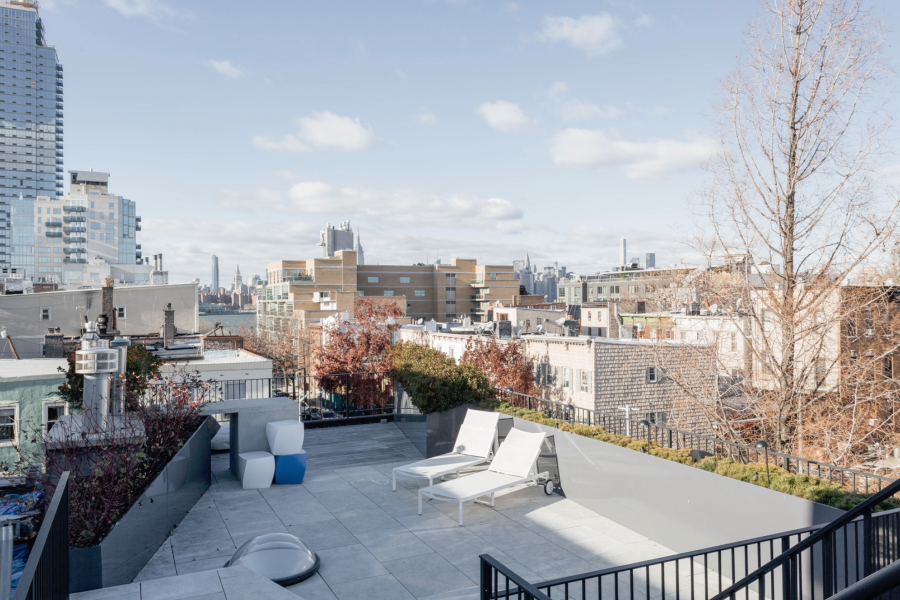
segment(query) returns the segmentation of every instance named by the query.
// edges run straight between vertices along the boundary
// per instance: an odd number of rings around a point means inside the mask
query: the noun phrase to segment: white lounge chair
[[[431,486],[435,480],[454,473],[458,475],[461,470],[489,462],[497,439],[497,427],[500,414],[495,412],[479,411],[469,409],[454,444],[452,452],[399,467],[393,469],[393,491],[396,491],[397,475],[415,478],[426,478]]]
[[[536,465],[546,434],[526,432],[512,428],[487,470],[466,477],[440,483],[419,490],[418,503],[418,514],[422,515],[422,501],[424,496],[433,500],[458,502],[459,508],[459,525],[463,526],[463,502],[472,501],[489,504],[477,498],[490,495],[490,506],[494,507],[494,496],[495,492],[517,485],[534,482],[540,479],[549,479],[549,472],[537,473]]]

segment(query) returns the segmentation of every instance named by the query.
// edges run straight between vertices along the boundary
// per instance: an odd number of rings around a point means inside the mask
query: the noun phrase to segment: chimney
[[[64,337],[58,328],[50,328],[44,336],[44,358],[65,358],[63,342]]]
[[[161,252],[158,256],[158,266],[157,270],[162,272],[163,268],[163,256]]]
[[[627,262],[626,251],[626,239],[622,237],[621,242],[620,253],[620,257],[619,264],[624,266]]]
[[[168,348],[174,344],[175,333],[176,331],[174,320],[174,312],[171,303],[167,303],[164,312],[164,329],[163,333],[164,341],[164,347]]]
[[[101,315],[106,316],[106,328],[110,329],[114,329],[114,317],[115,313],[114,300],[114,281],[111,277],[107,277],[101,290],[102,297],[101,308]],[[105,335],[107,331],[100,332]]]

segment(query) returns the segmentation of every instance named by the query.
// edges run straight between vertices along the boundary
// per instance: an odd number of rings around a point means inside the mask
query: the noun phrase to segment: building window
[[[619,286],[610,286],[610,294],[619,294]]]
[[[629,287],[628,288],[630,293],[637,293],[638,289],[638,286],[634,285],[629,285]]]
[[[60,417],[67,414],[67,407],[66,403],[56,402],[48,402],[43,405],[43,428],[45,435],[56,424]]]
[[[636,313],[639,314],[645,314],[646,311],[645,302],[641,301],[637,301],[639,302],[636,302]]]
[[[570,389],[572,386],[572,369],[567,367],[563,367],[563,374],[562,387],[565,389]]]
[[[660,380],[660,375],[659,370],[655,367],[646,367],[645,372],[645,381],[648,383],[658,383]]]
[[[126,307],[124,306],[118,306],[120,307],[116,307],[116,315],[117,319],[125,319],[126,317]]]
[[[730,335],[730,348],[732,352],[738,351],[737,350],[737,337],[736,332],[731,332]]]
[[[109,209],[114,209],[114,203],[109,203]]]
[[[369,276],[367,279],[368,283],[379,283],[379,277],[375,276]]]
[[[586,370],[581,370],[580,385],[580,392],[590,392],[590,372]]]
[[[394,291],[392,290],[384,290],[384,296],[389,297],[393,297],[394,295]]]
[[[0,445],[14,445],[17,441],[17,429],[18,405],[5,405],[0,408]]]
[[[497,280],[497,273],[489,273],[489,280]]]
[[[48,306],[48,308],[41,308],[40,311],[40,320],[43,321],[50,321],[51,319],[51,310]]]
[[[424,290],[416,290],[415,292],[415,296],[418,297],[425,297],[426,294]]]
[[[528,320],[525,320],[525,325],[527,331],[528,328],[529,330],[531,326],[530,322],[530,319],[526,319]]]
[[[363,290],[359,290],[358,292],[360,297],[364,297],[365,296],[365,292]]]
[[[591,321],[591,311],[587,311],[587,321]]]
[[[401,276],[399,279],[400,283],[410,283],[410,277]]]

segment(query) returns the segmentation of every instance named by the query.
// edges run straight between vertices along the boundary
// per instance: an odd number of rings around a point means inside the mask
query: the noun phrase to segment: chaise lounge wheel
[[[550,495],[553,493],[554,489],[554,483],[552,480],[548,480],[544,485],[543,488],[546,495]]]

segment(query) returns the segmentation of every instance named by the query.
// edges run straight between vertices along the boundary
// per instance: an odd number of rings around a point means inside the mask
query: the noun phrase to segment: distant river
[[[233,334],[238,334],[241,325],[245,325],[246,327],[255,328],[256,322],[256,313],[243,313],[239,314],[222,315],[220,314],[208,314],[198,316],[201,323],[205,321],[210,325],[207,329],[205,322],[200,328],[203,332],[209,331],[213,326],[215,322],[219,322],[228,330]]]

